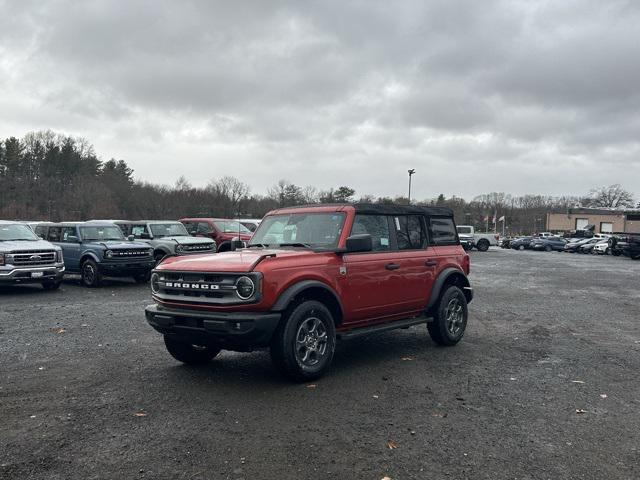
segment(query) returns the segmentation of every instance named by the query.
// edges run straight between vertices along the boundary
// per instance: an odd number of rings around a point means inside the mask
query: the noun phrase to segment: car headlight
[[[157,273],[153,273],[151,276],[150,283],[152,292],[156,294],[159,293],[159,289],[160,289],[159,285],[159,281],[160,277]]]
[[[5,264],[5,254],[0,253],[0,266],[4,266]]]
[[[153,248],[149,248],[151,249],[148,249],[148,254],[149,256],[153,256],[154,251]]]
[[[246,276],[243,276],[238,278],[235,285],[236,287],[236,295],[243,300],[247,300],[252,297],[255,292],[255,285],[254,281],[250,278]]]
[[[62,250],[58,250],[57,252],[56,250],[56,262],[59,263],[63,263],[64,259],[63,258],[63,254]]]
[[[106,250],[104,253],[104,257],[109,259],[112,258],[113,258],[113,251],[109,250]]]
[[[183,251],[184,250],[182,245],[177,245],[175,251],[176,249],[176,253],[182,253]]]

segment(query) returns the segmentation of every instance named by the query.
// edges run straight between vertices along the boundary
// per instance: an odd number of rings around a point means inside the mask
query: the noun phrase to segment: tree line
[[[194,187],[182,176],[171,186],[159,185],[135,179],[132,170],[124,160],[100,160],[91,144],[85,139],[57,134],[51,131],[31,132],[21,139],[10,137],[0,142],[0,218],[7,219],[66,221],[97,219],[175,219],[187,216],[260,218],[273,208],[320,203],[363,202],[385,204],[408,204],[407,196],[379,197],[371,195],[356,196],[356,191],[347,185],[321,190],[311,186],[300,186],[281,178],[263,195],[252,193],[250,186],[231,176],[213,179],[204,187]],[[503,217],[510,233],[525,234],[545,230],[546,212],[561,211],[577,206],[612,208],[633,207],[633,195],[618,185],[596,188],[583,197],[530,195],[515,196],[498,192],[478,196],[469,201],[457,196],[447,198],[442,194],[432,199],[412,200],[413,204],[446,206],[452,209],[459,224],[470,224],[482,229],[501,229],[499,218]]]

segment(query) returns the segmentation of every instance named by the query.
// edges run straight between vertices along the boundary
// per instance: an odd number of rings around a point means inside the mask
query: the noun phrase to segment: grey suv
[[[148,243],[154,250],[154,259],[157,264],[167,255],[182,255],[204,253],[214,253],[217,251],[216,244],[211,238],[195,237],[190,236],[183,224],[177,221],[143,221],[115,221],[114,223],[118,225],[126,236],[131,235],[138,241]]]
[[[60,286],[65,269],[61,248],[39,238],[29,226],[16,222],[0,221],[0,285],[9,284],[29,284],[40,283],[45,290],[54,290]]]

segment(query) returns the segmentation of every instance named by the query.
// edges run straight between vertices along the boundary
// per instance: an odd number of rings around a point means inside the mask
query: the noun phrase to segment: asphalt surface
[[[161,337],[146,324],[142,310],[149,301],[148,287],[122,281],[92,291],[68,280],[59,292],[45,292],[36,287],[0,288],[0,479],[383,479],[636,479],[640,477],[640,263],[624,258],[494,250],[472,254],[472,283],[476,290],[465,339],[454,348],[435,347],[422,326],[340,343],[329,375],[312,385],[288,383],[274,370],[265,351],[246,354],[224,352],[204,369],[180,366],[165,352]]]

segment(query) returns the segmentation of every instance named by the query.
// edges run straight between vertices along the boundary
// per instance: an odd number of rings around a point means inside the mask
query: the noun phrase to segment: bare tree
[[[625,190],[620,184],[614,184],[612,185],[593,189],[589,192],[589,196],[585,199],[587,206],[592,207],[618,208],[625,207],[634,207],[633,195],[630,192]]]

